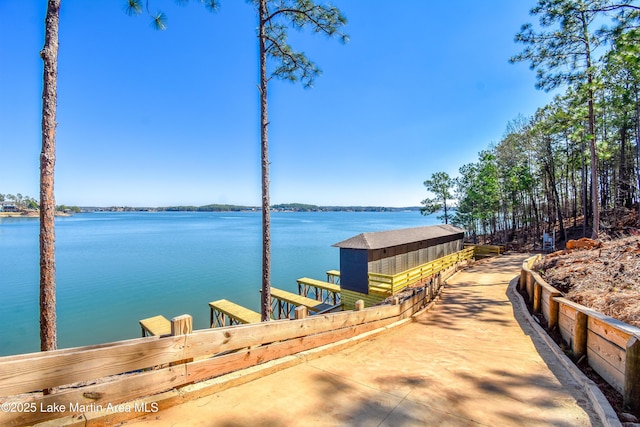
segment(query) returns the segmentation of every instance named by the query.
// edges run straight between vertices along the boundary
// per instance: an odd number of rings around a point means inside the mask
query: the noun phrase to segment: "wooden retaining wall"
[[[522,266],[519,285],[520,289],[528,295],[530,305],[535,313],[542,313],[550,328],[557,327],[576,359],[585,357],[592,368],[615,389],[623,395],[625,405],[634,410],[640,410],[640,329],[563,298],[561,292],[551,286],[536,273],[531,270],[532,265],[542,257],[538,255],[524,261]]]
[[[112,422],[144,415],[138,412],[149,410],[153,411],[182,402],[181,394],[194,384],[219,376],[373,331],[409,317],[427,305],[432,299],[432,291],[423,287],[402,303],[364,308],[362,304],[356,304],[358,311],[346,311],[291,320],[284,320],[195,331],[181,335],[186,329],[176,327],[173,336],[142,338],[91,346],[11,356],[0,357],[0,426],[22,426],[63,417],[83,425],[107,425]],[[135,406],[130,402],[160,393],[166,394],[171,390],[177,390],[176,399],[162,399],[160,406]],[[209,394],[220,390],[217,384],[218,389],[207,388]],[[46,389],[53,389],[52,394],[42,394]]]

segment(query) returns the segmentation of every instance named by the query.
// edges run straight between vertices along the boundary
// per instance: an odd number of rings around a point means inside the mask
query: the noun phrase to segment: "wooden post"
[[[549,312],[548,327],[551,329],[559,326],[559,303],[555,299],[555,297],[560,297],[562,293],[556,292],[552,292],[549,296]]]
[[[533,292],[533,312],[538,314],[541,310],[541,290],[542,292],[541,285],[536,281],[534,281],[533,286],[534,287]]]
[[[192,316],[186,314],[183,315],[177,316],[171,319],[171,335],[173,336],[191,334],[193,329],[192,326]]]
[[[577,360],[578,359],[587,353],[588,316],[586,314],[580,311],[576,311],[576,315],[574,327],[573,342],[573,347],[572,349]]]
[[[399,297],[394,297],[393,302],[392,306],[393,305],[399,305]]]
[[[624,406],[629,408],[633,411],[640,411],[640,338],[636,336],[631,336],[627,343],[626,348],[625,378],[624,389]]]
[[[355,303],[355,311],[360,311],[364,309],[364,301],[362,300],[357,300]]]
[[[519,284],[518,289],[521,291],[525,289],[526,285],[526,277],[527,273],[525,269],[523,268],[522,267],[519,280]]]
[[[526,291],[529,301],[531,301],[533,297],[533,291],[532,287],[535,282],[532,272],[528,271],[526,277]]]
[[[186,314],[182,314],[184,315],[177,316],[171,319],[171,336],[187,335],[192,333],[192,316]],[[189,358],[187,359],[177,360],[169,363],[169,366],[175,366],[179,365],[193,361],[193,358]]]
[[[306,306],[300,306],[296,308],[295,309],[294,313],[295,319],[303,319],[307,318],[308,314],[308,310]]]

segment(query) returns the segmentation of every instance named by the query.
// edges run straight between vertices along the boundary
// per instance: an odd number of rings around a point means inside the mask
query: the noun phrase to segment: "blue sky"
[[[535,74],[524,64],[509,65],[508,58],[522,50],[512,39],[523,23],[533,21],[528,13],[535,0],[462,0],[452,3],[421,0],[390,2],[374,0],[334,0],[349,21],[345,31],[351,38],[347,45],[326,37],[291,31],[290,40],[293,47],[306,53],[323,71],[313,88],[272,80],[269,93],[271,182],[271,203],[294,202],[329,205],[417,206],[428,194],[422,182],[440,170],[456,176],[460,166],[477,160],[477,153],[502,138],[508,122],[521,114],[527,116],[551,100],[551,95],[535,89]],[[211,14],[196,0],[181,8],[170,0],[152,0],[152,7],[168,14],[167,31],[153,31],[147,16],[130,17],[124,13],[124,0],[61,0],[56,181],[56,203],[85,206],[157,206],[220,203],[260,206],[259,102],[256,15],[250,4],[240,0],[222,0],[219,12]],[[0,0],[0,192],[38,197],[42,64],[39,53],[44,43],[45,0]]]

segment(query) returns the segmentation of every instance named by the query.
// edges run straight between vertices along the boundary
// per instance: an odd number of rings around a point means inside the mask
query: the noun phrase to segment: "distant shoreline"
[[[11,212],[0,212],[0,218],[39,218],[39,211],[13,211]],[[62,212],[56,212],[54,216],[70,216],[70,214]]]
[[[262,207],[252,206],[212,204],[213,205],[195,206],[142,207],[118,206],[103,207],[89,206],[67,208],[63,211],[56,211],[55,215],[61,217],[67,217],[79,213],[112,212],[260,212]],[[271,212],[420,212],[421,208],[417,206],[403,207],[361,206],[322,206],[294,203],[289,204],[281,204],[271,206]],[[0,211],[0,218],[39,218],[39,211],[32,210],[9,211]]]
[[[36,212],[12,211],[10,212],[0,212],[0,218],[38,218],[40,213]]]
[[[193,206],[145,207],[111,206],[113,207],[80,207],[80,212],[86,213],[91,212],[260,212],[262,207],[251,206],[227,205],[213,204],[215,205]],[[271,206],[271,212],[389,212],[420,211],[421,207],[388,207],[366,206],[323,206],[292,203],[294,204],[281,204]]]

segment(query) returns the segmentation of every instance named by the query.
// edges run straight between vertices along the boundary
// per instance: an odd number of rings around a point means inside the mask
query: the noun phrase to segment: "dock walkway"
[[[222,327],[228,325],[233,325],[253,323],[259,323],[261,320],[261,314],[225,299],[220,299],[220,300],[209,302],[210,312],[210,325],[212,328],[217,327]]]
[[[602,403],[586,394],[583,380],[572,375],[526,315],[521,314],[521,303],[514,291],[514,280],[526,255],[518,254],[484,260],[450,278],[441,299],[433,309],[404,324],[353,346],[318,357],[299,355],[299,364],[251,382],[150,414],[144,419],[132,420],[126,425],[217,426],[282,426],[286,425],[407,426],[443,425],[450,426],[603,426],[597,410]]]
[[[297,279],[298,287],[298,294],[305,297],[310,297],[310,295],[314,295],[316,300],[335,305],[340,303],[340,292],[341,290],[340,285],[330,282],[326,282],[310,278],[305,277]]]
[[[163,336],[171,334],[171,322],[162,315],[156,316],[140,320],[139,323],[141,327],[142,333],[142,337],[151,336]]]
[[[293,312],[296,307],[305,306],[312,313],[317,313],[332,309],[332,305],[297,294],[273,287],[271,287],[270,292],[272,300],[273,312],[274,319],[285,319],[293,316]]]

